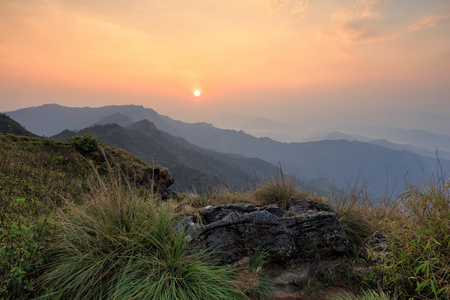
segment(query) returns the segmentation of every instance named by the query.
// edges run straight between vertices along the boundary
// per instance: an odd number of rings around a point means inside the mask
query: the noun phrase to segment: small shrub
[[[42,253],[44,249],[44,244],[45,238],[52,234],[48,221],[52,217],[49,215],[41,214],[37,220],[32,217],[27,217],[20,215],[14,215],[14,219],[9,222],[4,222],[0,227],[0,257],[2,261],[0,268],[5,272],[0,277],[0,297],[8,299],[14,299],[27,298],[37,292],[35,281],[40,267],[44,264],[44,259]],[[20,205],[26,205],[25,198],[18,198]],[[12,217],[12,214],[7,214],[7,218]],[[7,264],[3,266],[3,262]]]
[[[101,156],[100,148],[100,144],[99,140],[93,138],[92,134],[89,135],[85,134],[82,136],[76,135],[75,137],[71,137],[67,138],[68,143],[78,152],[85,157],[88,157],[95,160],[99,159]]]

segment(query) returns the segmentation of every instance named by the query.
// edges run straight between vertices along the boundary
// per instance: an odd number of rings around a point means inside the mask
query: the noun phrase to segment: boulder
[[[192,249],[201,249],[206,250],[213,249],[212,257],[223,264],[234,264],[243,258],[252,255],[257,247],[269,253],[271,261],[284,264],[296,261],[310,261],[318,259],[331,259],[341,255],[348,251],[348,243],[345,232],[341,226],[337,216],[326,204],[303,200],[291,199],[289,210],[283,210],[275,204],[262,206],[249,204],[241,204],[210,206],[199,209],[199,214],[185,214],[177,227],[184,231]]]

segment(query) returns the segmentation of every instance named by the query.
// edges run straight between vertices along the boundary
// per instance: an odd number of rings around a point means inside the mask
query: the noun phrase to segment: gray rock
[[[185,230],[186,236],[192,249],[213,249],[212,257],[224,264],[232,264],[246,256],[250,256],[258,246],[269,253],[271,260],[280,262],[291,261],[313,260],[318,257],[322,258],[339,256],[348,251],[348,242],[344,231],[335,213],[331,211],[327,205],[304,200],[292,199],[290,209],[286,211],[275,205],[257,206],[249,204],[243,204],[212,206],[206,207],[199,210],[200,218],[193,214],[184,215],[178,226],[178,230]]]

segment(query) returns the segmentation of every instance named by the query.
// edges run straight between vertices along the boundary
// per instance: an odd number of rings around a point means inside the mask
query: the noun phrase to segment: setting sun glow
[[[358,119],[377,118],[396,109],[401,113],[415,109],[421,113],[450,113],[450,0],[422,1],[382,0],[268,0],[136,1],[116,0],[81,1],[65,0],[12,1],[0,0],[0,113],[51,102],[74,107],[134,104],[144,106],[175,119],[194,122],[213,121],[217,115],[240,112],[248,112],[249,116],[297,123],[315,121],[336,131],[337,127],[325,114],[353,126]],[[309,129],[300,130],[307,136]]]

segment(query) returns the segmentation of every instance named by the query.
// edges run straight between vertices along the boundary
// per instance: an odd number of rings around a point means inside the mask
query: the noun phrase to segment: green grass
[[[363,277],[359,276],[357,284],[362,290],[368,287],[375,288],[382,287],[384,291],[389,291],[398,299],[450,299],[450,230],[450,187],[448,178],[443,175],[437,178],[430,178],[417,185],[408,186],[400,197],[393,202],[388,194],[381,205],[373,205],[366,196],[367,186],[360,189],[352,188],[348,191],[339,195],[335,195],[329,199],[333,208],[338,214],[342,225],[357,250],[363,240],[375,230],[381,230],[388,236],[387,251],[383,261]],[[369,294],[364,297],[350,299],[384,299],[380,296],[375,294],[372,298]],[[358,258],[354,257],[354,263],[358,264]],[[352,271],[346,273],[351,275]]]
[[[88,172],[80,155],[70,150],[68,145],[40,139],[0,134],[0,279],[0,298],[15,299],[29,298],[39,295],[41,291],[36,279],[42,274],[41,268],[45,263],[45,258],[43,254],[45,239],[53,233],[53,227],[50,223],[56,209],[64,203],[66,198],[77,200],[82,199],[83,185]]]
[[[175,232],[173,211],[171,206],[164,204],[157,204],[151,199],[144,199],[137,196],[130,190],[121,186],[104,184],[91,189],[95,191],[84,205],[69,205],[65,212],[61,212],[55,223],[57,230],[54,239],[50,241],[47,256],[54,258],[44,278],[44,285],[60,297],[74,299],[237,299],[245,297],[235,286],[233,279],[234,270],[211,263],[205,252],[188,250],[187,243],[182,232]]]
[[[0,299],[26,299],[37,297],[45,291],[37,279],[41,277],[43,272],[43,267],[47,262],[48,258],[44,253],[46,239],[54,235],[54,226],[52,220],[60,207],[64,207],[66,202],[75,203],[82,203],[92,184],[97,180],[97,176],[91,176],[96,172],[107,174],[112,167],[97,155],[94,162],[90,156],[84,157],[76,150],[74,146],[67,143],[55,142],[49,140],[30,137],[23,137],[10,134],[0,134]],[[86,141],[94,145],[98,153],[106,152],[116,163],[113,167],[115,173],[145,194],[153,194],[145,191],[154,186],[149,170],[150,166],[139,159],[122,150],[103,147],[95,140],[87,138],[78,141],[82,146]],[[128,173],[123,172],[128,169]]]
[[[266,266],[270,259],[269,253],[263,251],[261,247],[258,247],[253,254],[250,259],[250,265],[249,269],[252,274],[256,275],[257,280],[254,281],[252,285],[248,285],[244,291],[248,295],[251,297],[255,297],[258,299],[272,299],[272,284],[268,278],[267,273]]]
[[[390,258],[380,270],[385,285],[396,291],[402,297],[415,297],[437,299],[450,299],[450,185],[446,176],[442,176],[436,180],[431,179],[419,185],[409,186],[401,197],[405,217],[391,224],[390,246],[391,252]]]

